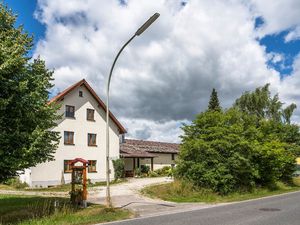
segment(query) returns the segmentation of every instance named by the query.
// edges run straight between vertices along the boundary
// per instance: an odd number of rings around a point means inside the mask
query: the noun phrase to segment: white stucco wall
[[[154,154],[158,156],[159,157],[155,157],[153,161],[154,165],[154,170],[159,169],[165,166],[171,166],[171,164],[175,164],[175,160],[177,159],[177,154],[174,155],[174,160],[172,160],[172,154],[168,154],[164,153],[165,154],[160,153],[156,153]]]
[[[172,154],[162,153],[151,153],[157,156],[153,158],[153,168],[154,170],[159,169],[165,166],[171,166],[171,164],[175,164],[175,160],[177,159],[177,154],[174,154],[174,160],[172,160]],[[125,159],[125,170],[132,170],[133,166],[133,162],[131,158],[127,158],[129,159]],[[151,169],[151,159],[149,158],[141,158],[140,161],[140,165],[148,165]],[[137,159],[135,159],[136,161],[135,165],[137,168],[138,162],[137,164]]]
[[[105,170],[106,166],[105,153],[106,140],[105,131],[106,120],[105,118],[106,112],[100,107],[98,107],[98,103],[84,86],[81,86],[66,95],[62,101],[60,102],[62,105],[58,113],[63,115],[62,119],[56,123],[59,124],[52,130],[59,132],[61,136],[59,146],[54,156],[55,160],[53,161],[40,164],[35,167],[31,168],[30,185],[36,187],[60,184],[63,175],[66,183],[70,182],[71,174],[67,173],[63,173],[64,167],[64,160],[71,160],[75,158],[82,158],[86,160],[97,160],[96,169],[97,167],[97,173],[88,173],[86,176],[94,182],[105,180]],[[119,158],[119,132],[117,127],[111,119],[110,126],[110,156],[114,158]],[[74,132],[74,145],[64,145],[64,131],[70,131]],[[65,105],[75,106],[75,119],[65,117]],[[97,147],[88,146],[88,133],[97,133],[96,140]],[[95,121],[87,121],[87,109],[95,109],[94,117]],[[112,170],[111,178],[114,176],[112,162],[110,166]],[[79,97],[79,90],[83,91],[83,97]]]

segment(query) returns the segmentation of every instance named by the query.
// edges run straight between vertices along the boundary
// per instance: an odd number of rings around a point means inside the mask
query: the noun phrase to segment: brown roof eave
[[[87,80],[83,79],[82,80],[78,82],[66,89],[62,92],[57,95],[51,99],[49,100],[48,104],[55,103],[60,100],[64,98],[64,96],[71,92],[72,91],[76,88],[80,86],[84,85],[92,95],[97,101],[99,105],[102,108],[106,111],[106,106],[96,93],[86,81]],[[110,111],[109,110],[109,115],[110,117],[117,126],[119,129],[119,133],[122,134],[127,133],[126,129],[122,126],[122,125]]]

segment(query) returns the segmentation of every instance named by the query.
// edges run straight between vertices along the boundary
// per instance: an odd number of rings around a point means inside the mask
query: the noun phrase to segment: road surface
[[[240,202],[203,209],[158,216],[143,218],[139,218],[120,222],[106,223],[112,225],[189,225],[300,225],[300,192],[295,192],[277,196],[264,198],[262,199]]]

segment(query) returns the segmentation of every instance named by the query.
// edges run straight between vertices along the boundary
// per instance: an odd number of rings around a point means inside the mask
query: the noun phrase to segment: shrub
[[[141,169],[140,167],[141,171],[141,173],[147,174],[149,172],[150,168],[148,165],[141,165]]]
[[[23,189],[30,186],[27,183],[23,182],[22,183],[18,177],[14,177],[16,178],[11,178],[6,181],[5,184],[6,184],[13,187],[17,189]]]
[[[140,176],[142,175],[141,170],[140,168],[136,168],[134,172],[135,176],[141,177]]]
[[[173,169],[169,166],[165,166],[161,168],[154,171],[160,176],[170,176],[170,174],[172,170]]]
[[[125,164],[123,159],[117,159],[112,161],[113,163],[113,164],[115,175],[115,180],[117,180],[123,178],[124,178],[125,174]]]
[[[208,188],[223,195],[232,192],[250,190],[258,185],[266,186],[281,180],[290,180],[295,167],[295,156],[288,150],[289,144],[279,141],[274,134],[267,137],[261,129],[255,117],[233,109],[223,112],[207,112],[201,113],[191,125],[183,127],[184,134],[175,175],[179,178],[185,179],[189,181],[197,187]],[[265,123],[270,123],[273,121],[265,121]]]
[[[149,177],[157,177],[160,175],[158,174],[154,171],[149,171],[148,174]]]

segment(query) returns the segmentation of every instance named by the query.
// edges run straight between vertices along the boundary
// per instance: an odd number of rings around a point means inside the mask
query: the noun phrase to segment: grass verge
[[[71,191],[71,184],[58,185],[56,186],[45,188],[19,188],[15,187],[12,185],[0,184],[0,190],[10,190],[25,191],[44,192],[67,192]],[[101,186],[105,186],[106,185],[106,181],[102,182],[98,182],[90,184],[88,184],[88,188]],[[115,181],[116,180],[111,181],[111,185],[113,185],[123,183],[127,181],[126,179],[121,179],[123,180],[119,180]]]
[[[218,194],[208,189],[201,189],[193,187],[191,184],[184,182],[179,181],[175,181],[171,183],[150,186],[145,188],[141,190],[141,193],[149,197],[162,199],[163,200],[175,202],[195,202],[216,203],[229,202],[246,200],[275,195],[290,192],[296,191],[300,190],[300,178],[294,178],[294,185],[287,185],[282,183],[278,183],[277,186],[271,189],[267,188],[256,188],[251,192],[244,192],[234,193],[224,196]]]
[[[0,195],[0,224],[6,225],[10,224],[27,225],[41,225],[39,224],[48,225],[85,225],[124,219],[132,217],[132,215],[128,210],[110,209],[100,205],[90,205],[85,209],[73,208],[69,203],[69,199],[59,198],[28,196],[4,195]],[[54,202],[56,202],[57,207],[54,207]]]

